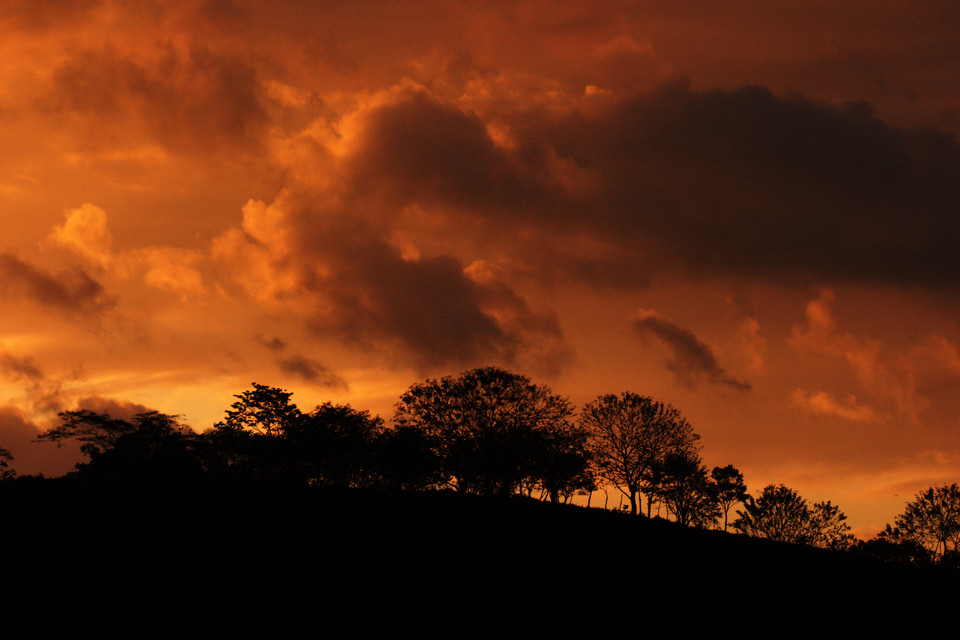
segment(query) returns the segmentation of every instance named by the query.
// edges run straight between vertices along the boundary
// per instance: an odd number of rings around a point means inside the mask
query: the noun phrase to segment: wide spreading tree
[[[763,488],[757,498],[748,497],[744,504],[744,509],[737,512],[739,518],[732,524],[735,530],[748,535],[783,542],[809,545],[823,548],[838,549],[848,548],[854,540],[845,521],[847,516],[829,501],[815,503],[811,506],[794,490],[784,486],[771,484]]]
[[[532,483],[539,485],[556,499],[564,492],[587,486],[585,434],[572,423],[573,410],[567,398],[555,394],[546,386],[535,384],[527,377],[494,367],[486,367],[467,371],[456,377],[443,377],[412,385],[400,398],[393,421],[397,429],[416,429],[426,438],[435,453],[443,483],[460,491],[488,495],[509,495]]]
[[[898,539],[913,542],[922,546],[928,550],[934,559],[940,559],[946,554],[957,551],[960,544],[960,487],[955,483],[950,485],[932,487],[920,492],[907,504],[903,513],[896,518],[895,523]]]

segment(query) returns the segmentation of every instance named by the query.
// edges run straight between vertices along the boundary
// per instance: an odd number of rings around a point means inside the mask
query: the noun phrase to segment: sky
[[[415,382],[492,364],[521,373],[582,405],[601,394],[633,391],[673,404],[700,433],[705,464],[740,468],[751,491],[782,482],[811,501],[832,500],[861,537],[874,536],[922,488],[960,481],[960,227],[956,220],[960,201],[960,3],[879,0],[548,2],[157,2],[7,0],[0,7],[0,445],[12,451],[17,472],[61,475],[78,459],[76,449],[32,442],[63,411],[84,408],[124,417],[148,408],[179,415],[199,432],[210,427],[252,382],[286,388],[303,410],[331,400],[391,418],[397,397]]]

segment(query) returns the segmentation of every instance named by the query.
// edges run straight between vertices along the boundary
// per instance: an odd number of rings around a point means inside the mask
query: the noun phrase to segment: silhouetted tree
[[[89,460],[76,464],[76,474],[86,477],[128,480],[135,479],[149,481],[166,479],[195,477],[202,472],[196,453],[196,434],[176,417],[154,411],[136,414],[131,421],[114,418],[107,413],[98,413],[87,410],[60,412],[61,424],[41,434],[37,440],[59,443],[67,438],[81,442],[81,450]]]
[[[538,476],[545,478],[555,467],[544,468],[546,457],[537,458],[542,454],[544,443],[565,434],[573,438],[579,437],[570,422],[573,411],[567,399],[554,394],[545,386],[533,384],[527,377],[498,368],[488,367],[467,371],[456,378],[446,377],[413,385],[403,395],[397,405],[394,422],[399,429],[414,428],[420,430],[435,449],[445,482],[461,491],[490,495],[508,495],[514,493],[526,479]]]
[[[872,539],[856,543],[853,549],[856,553],[887,562],[909,563],[919,565],[929,565],[932,560],[932,553],[915,540],[904,538],[899,529],[888,524],[885,529]]]
[[[234,396],[237,400],[226,413],[226,419],[215,427],[226,428],[269,436],[282,436],[286,429],[297,422],[301,415],[297,406],[290,401],[292,393],[275,387],[252,383],[253,389]]]
[[[744,504],[744,510],[736,512],[739,516],[732,526],[739,532],[776,541],[803,544],[825,548],[841,549],[849,546],[853,540],[846,522],[846,515],[828,501],[814,504],[812,509],[797,492],[782,485],[767,485],[755,500],[748,496]]]
[[[291,459],[289,448],[283,438],[288,431],[295,428],[303,416],[299,409],[291,400],[292,393],[279,388],[253,382],[252,388],[234,396],[236,400],[226,412],[225,419],[203,434],[205,466],[211,475],[260,479],[298,481],[297,462]]]
[[[720,513],[713,484],[698,455],[670,453],[661,463],[655,465],[657,481],[654,491],[678,523],[687,526],[707,527],[715,523]]]
[[[285,443],[284,452],[289,464],[306,483],[315,486],[354,487],[365,487],[374,484],[375,448],[383,426],[382,418],[370,416],[369,412],[357,410],[348,405],[335,405],[329,402],[319,406],[313,411],[287,423],[282,432]]]
[[[377,484],[383,489],[419,491],[438,487],[444,483],[444,476],[441,465],[438,443],[419,428],[411,427],[397,427],[390,429],[384,429],[379,434],[375,445]]]
[[[913,500],[907,504],[904,512],[896,518],[895,525],[901,539],[914,541],[929,550],[936,560],[952,550],[956,551],[960,542],[960,487],[955,483],[947,486],[935,486],[917,494]]]
[[[619,396],[611,394],[598,397],[583,408],[579,422],[589,435],[591,448],[599,477],[616,486],[630,501],[631,513],[638,514],[639,493],[644,490],[647,494],[649,515],[654,494],[652,483],[657,468],[669,454],[696,455],[699,436],[673,406],[634,393],[626,392]]]
[[[587,433],[580,428],[565,422],[559,425],[547,426],[534,434],[532,472],[528,479],[531,488],[543,490],[553,503],[565,500],[578,493],[588,493],[596,489],[596,482],[590,453],[587,447]]]
[[[14,459],[12,455],[7,449],[0,447],[0,480],[10,479],[16,475],[14,470],[9,468],[9,463]]]
[[[724,532],[728,530],[728,512],[736,504],[744,502],[748,495],[744,480],[743,474],[732,465],[728,465],[724,467],[716,467],[710,472],[714,485],[717,502],[723,515]]]
[[[847,517],[840,509],[829,501],[815,503],[810,510],[809,523],[809,538],[807,543],[813,546],[837,550],[845,550],[851,547],[855,540],[846,521]]]
[[[748,496],[742,511],[736,511],[739,517],[733,524],[734,529],[742,533],[755,537],[765,538],[776,541],[794,543],[806,543],[808,539],[808,530],[809,510],[804,499],[796,492],[782,485],[769,485],[763,488],[756,499]]]

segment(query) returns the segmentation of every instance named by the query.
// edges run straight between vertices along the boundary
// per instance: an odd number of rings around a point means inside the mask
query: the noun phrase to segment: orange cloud
[[[650,336],[655,338],[667,348],[670,354],[667,366],[686,386],[694,386],[699,379],[705,378],[712,383],[726,386],[742,391],[750,390],[750,384],[732,377],[720,367],[711,348],[700,340],[688,329],[682,327],[654,310],[639,309],[633,316],[632,323],[635,330],[643,337]]]
[[[837,401],[829,394],[825,392],[809,393],[801,389],[796,389],[791,395],[791,400],[795,406],[806,409],[817,414],[835,416],[855,422],[873,422],[881,419],[871,407],[858,404],[855,396],[848,396],[842,401]]]
[[[107,216],[104,210],[89,203],[85,203],[78,208],[70,209],[65,212],[65,221],[55,227],[48,239],[55,244],[69,249],[104,269],[108,268],[112,260],[111,249],[112,240],[110,232],[107,226]]]

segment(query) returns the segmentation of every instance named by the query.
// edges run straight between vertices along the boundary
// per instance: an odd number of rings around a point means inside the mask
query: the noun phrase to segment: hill
[[[22,480],[0,486],[0,503],[4,512],[5,585],[9,594],[31,594],[43,601],[100,611],[166,610],[169,616],[173,604],[207,616],[216,611],[235,620],[254,611],[285,611],[287,616],[355,615],[359,612],[473,612],[506,609],[583,615],[628,616],[681,609],[699,616],[756,607],[827,611],[849,610],[851,599],[878,604],[958,594],[958,573],[884,564],[854,555],[765,541],[722,532],[688,529],[663,520],[520,498],[494,500],[449,492],[395,493],[314,490],[248,485],[218,485],[112,488],[62,480]]]

